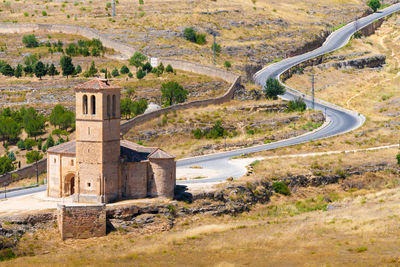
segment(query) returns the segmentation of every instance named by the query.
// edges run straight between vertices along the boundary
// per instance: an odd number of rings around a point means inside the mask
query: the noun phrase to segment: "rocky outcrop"
[[[371,56],[353,59],[342,61],[326,63],[324,64],[318,65],[318,68],[322,69],[331,68],[342,69],[355,68],[360,69],[367,68],[371,68],[382,67],[386,62],[386,56],[384,55],[373,55],[375,56]]]

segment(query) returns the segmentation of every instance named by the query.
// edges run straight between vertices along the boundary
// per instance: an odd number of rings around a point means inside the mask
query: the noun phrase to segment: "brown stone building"
[[[112,85],[109,81],[96,79],[75,87],[76,101],[76,140],[53,147],[48,150],[47,166],[48,170],[48,181],[47,196],[58,198],[72,196],[74,201],[78,202],[101,203],[107,203],[122,199],[127,199],[151,197],[173,197],[176,180],[176,163],[174,157],[158,148],[145,147],[125,140],[120,140],[120,87]]]

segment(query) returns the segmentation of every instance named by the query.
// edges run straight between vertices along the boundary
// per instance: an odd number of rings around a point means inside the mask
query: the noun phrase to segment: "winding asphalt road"
[[[316,98],[315,109],[323,111],[327,116],[330,123],[321,129],[310,134],[274,143],[252,147],[221,153],[179,160],[177,163],[178,168],[187,168],[194,165],[209,169],[213,169],[221,172],[211,177],[205,179],[182,181],[177,183],[185,185],[195,183],[217,182],[229,177],[238,178],[244,175],[243,168],[237,167],[228,160],[233,157],[241,155],[295,145],[319,139],[330,137],[351,131],[363,125],[365,120],[364,116],[353,111],[345,109],[318,99]],[[383,10],[360,19],[347,25],[332,33],[321,47],[305,54],[283,60],[268,66],[257,72],[254,76],[256,83],[263,86],[268,78],[279,78],[281,74],[293,67],[303,62],[338,49],[342,47],[348,43],[351,37],[355,32],[377,20],[399,11],[400,11],[400,4],[395,4]],[[294,89],[285,86],[287,90],[286,94],[281,97],[285,99],[293,99],[299,97],[303,97],[308,107],[312,105],[311,98]]]
[[[184,185],[199,183],[208,183],[221,181],[229,177],[238,178],[244,175],[244,170],[231,162],[230,159],[237,156],[300,144],[319,139],[330,137],[348,132],[358,128],[364,123],[365,119],[362,115],[350,110],[316,99],[315,108],[324,112],[327,116],[328,123],[323,127],[316,131],[297,137],[269,144],[262,145],[226,152],[184,159],[177,161],[177,168],[188,168],[194,165],[209,169],[216,170],[216,174],[205,179],[178,181],[177,184]],[[282,73],[295,66],[303,62],[338,49],[347,44],[351,37],[355,32],[377,20],[399,11],[400,11],[400,3],[399,3],[351,23],[332,33],[321,47],[305,54],[283,60],[268,66],[257,72],[254,76],[255,81],[262,87],[268,78],[279,78]],[[311,107],[311,98],[302,94],[296,90],[286,86],[287,90],[286,94],[281,97],[284,99],[293,99],[297,97],[303,97],[308,107]],[[30,189],[18,191],[7,194],[9,198],[30,194],[46,190],[45,185],[35,189]],[[0,194],[0,199],[4,198],[4,194]]]

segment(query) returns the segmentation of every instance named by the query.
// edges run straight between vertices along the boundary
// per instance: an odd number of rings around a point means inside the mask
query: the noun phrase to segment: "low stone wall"
[[[13,182],[15,182],[36,175],[36,164],[34,163],[35,164],[28,165],[24,167],[0,176],[0,187],[4,187],[7,186]],[[39,175],[47,171],[47,159],[43,159],[39,161],[38,162]],[[12,178],[13,174],[16,174],[14,179]]]
[[[79,239],[84,239],[92,237],[100,237],[106,235],[106,210],[105,205],[83,206],[71,206],[59,205],[57,217],[58,225],[62,239],[63,240],[70,238]]]

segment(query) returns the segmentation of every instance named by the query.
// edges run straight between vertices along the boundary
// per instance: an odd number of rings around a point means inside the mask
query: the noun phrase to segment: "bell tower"
[[[114,201],[118,198],[119,190],[120,131],[120,87],[112,85],[108,80],[96,79],[87,82],[75,87],[76,105],[76,161],[77,179],[76,192],[74,196],[74,201],[80,202],[97,203],[106,203]]]

